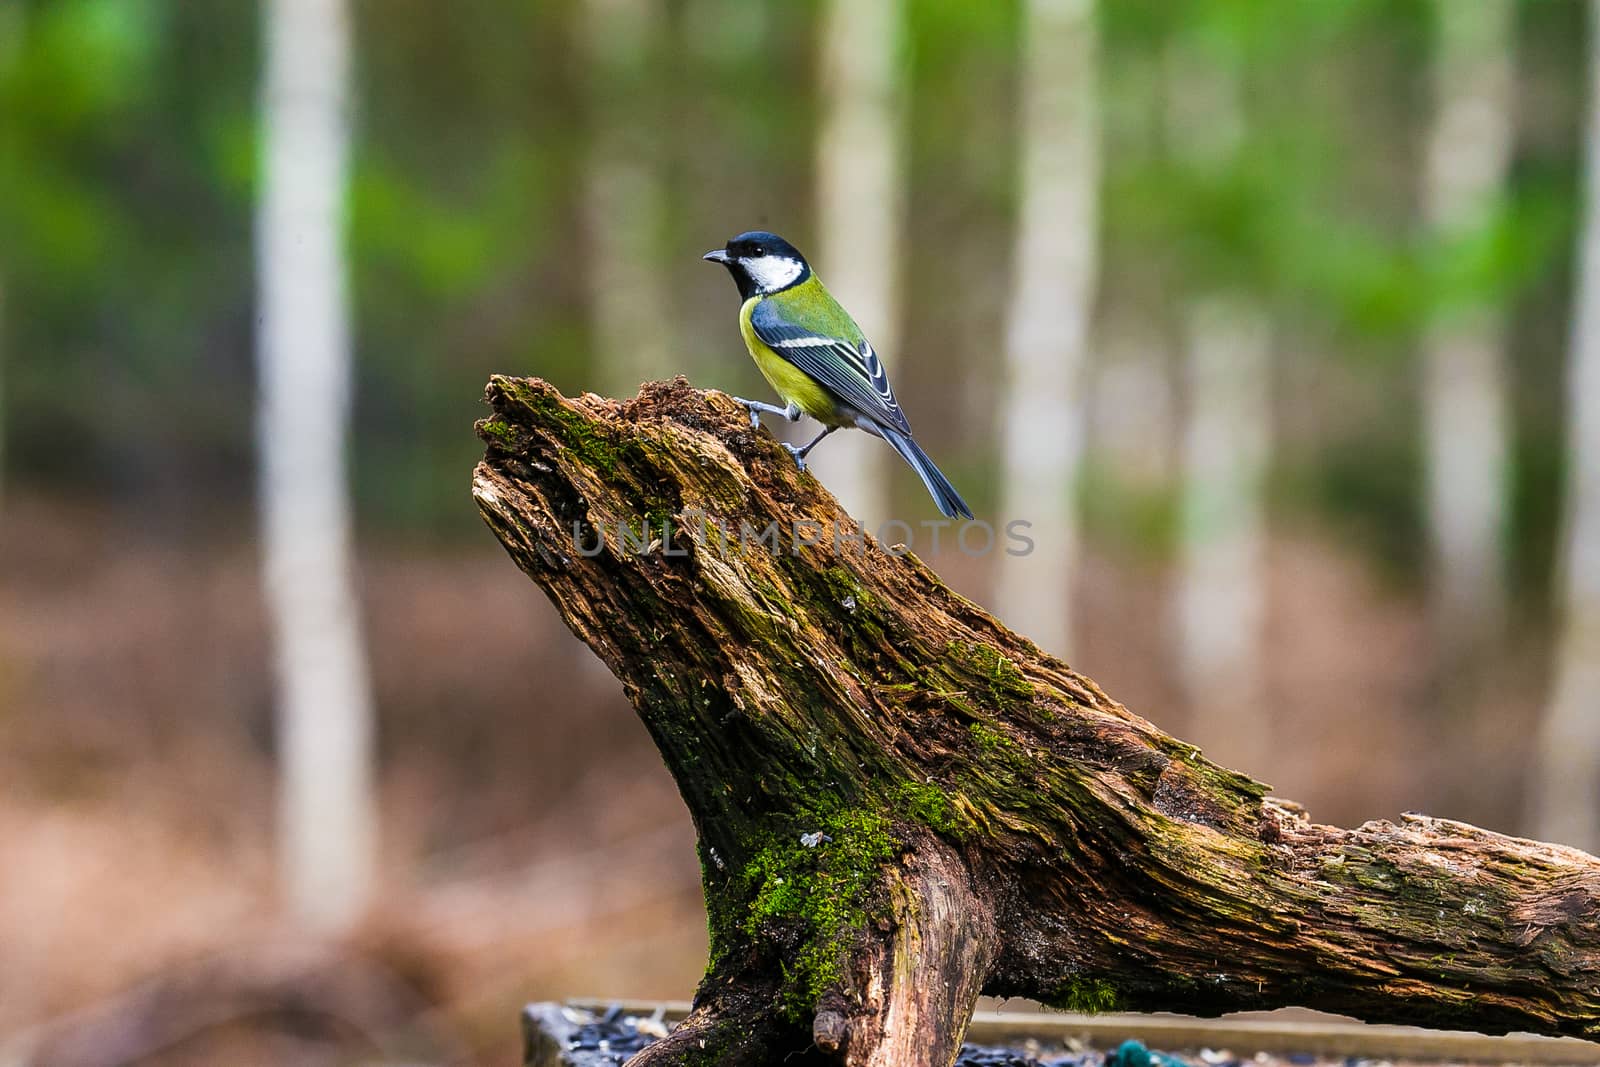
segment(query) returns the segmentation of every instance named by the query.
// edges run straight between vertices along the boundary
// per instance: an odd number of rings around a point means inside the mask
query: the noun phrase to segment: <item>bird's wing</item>
[[[805,306],[768,297],[757,304],[749,320],[758,338],[781,357],[818,382],[857,413],[870,420],[907,434],[911,432],[875,350],[840,308],[831,316],[832,309],[820,308],[821,314],[808,314]],[[849,333],[854,338],[840,337],[839,333]],[[828,319],[842,319],[839,325]],[[843,329],[829,329],[842,324]]]

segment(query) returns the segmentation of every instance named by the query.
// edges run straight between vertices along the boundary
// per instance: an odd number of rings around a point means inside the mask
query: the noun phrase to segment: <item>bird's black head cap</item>
[[[811,275],[811,270],[802,254],[787,240],[771,232],[758,230],[741,233],[728,241],[724,248],[706,254],[703,258],[723,264],[729,271],[738,286],[742,298],[747,299],[754,295],[768,295],[799,284]]]

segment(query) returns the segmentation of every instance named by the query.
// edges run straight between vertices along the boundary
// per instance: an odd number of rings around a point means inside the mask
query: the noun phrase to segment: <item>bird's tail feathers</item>
[[[940,512],[950,518],[974,518],[973,512],[949,481],[920,447],[910,436],[893,429],[875,425],[872,430],[885,439],[916,472],[933,498]]]

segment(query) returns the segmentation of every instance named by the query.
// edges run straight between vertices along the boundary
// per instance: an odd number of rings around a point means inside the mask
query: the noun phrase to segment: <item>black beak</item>
[[[724,249],[716,249],[705,254],[701,259],[725,265],[730,261],[730,257]]]

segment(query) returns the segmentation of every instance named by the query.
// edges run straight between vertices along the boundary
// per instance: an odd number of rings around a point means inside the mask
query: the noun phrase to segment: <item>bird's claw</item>
[[[749,417],[751,428],[755,429],[759,429],[761,425],[760,415],[761,409],[759,405],[755,402],[738,397],[734,397],[735,402],[746,408]]]
[[[805,458],[805,450],[797,446],[784,442],[779,442],[785,450],[789,452],[794,459],[798,468],[802,473],[808,470]]]

